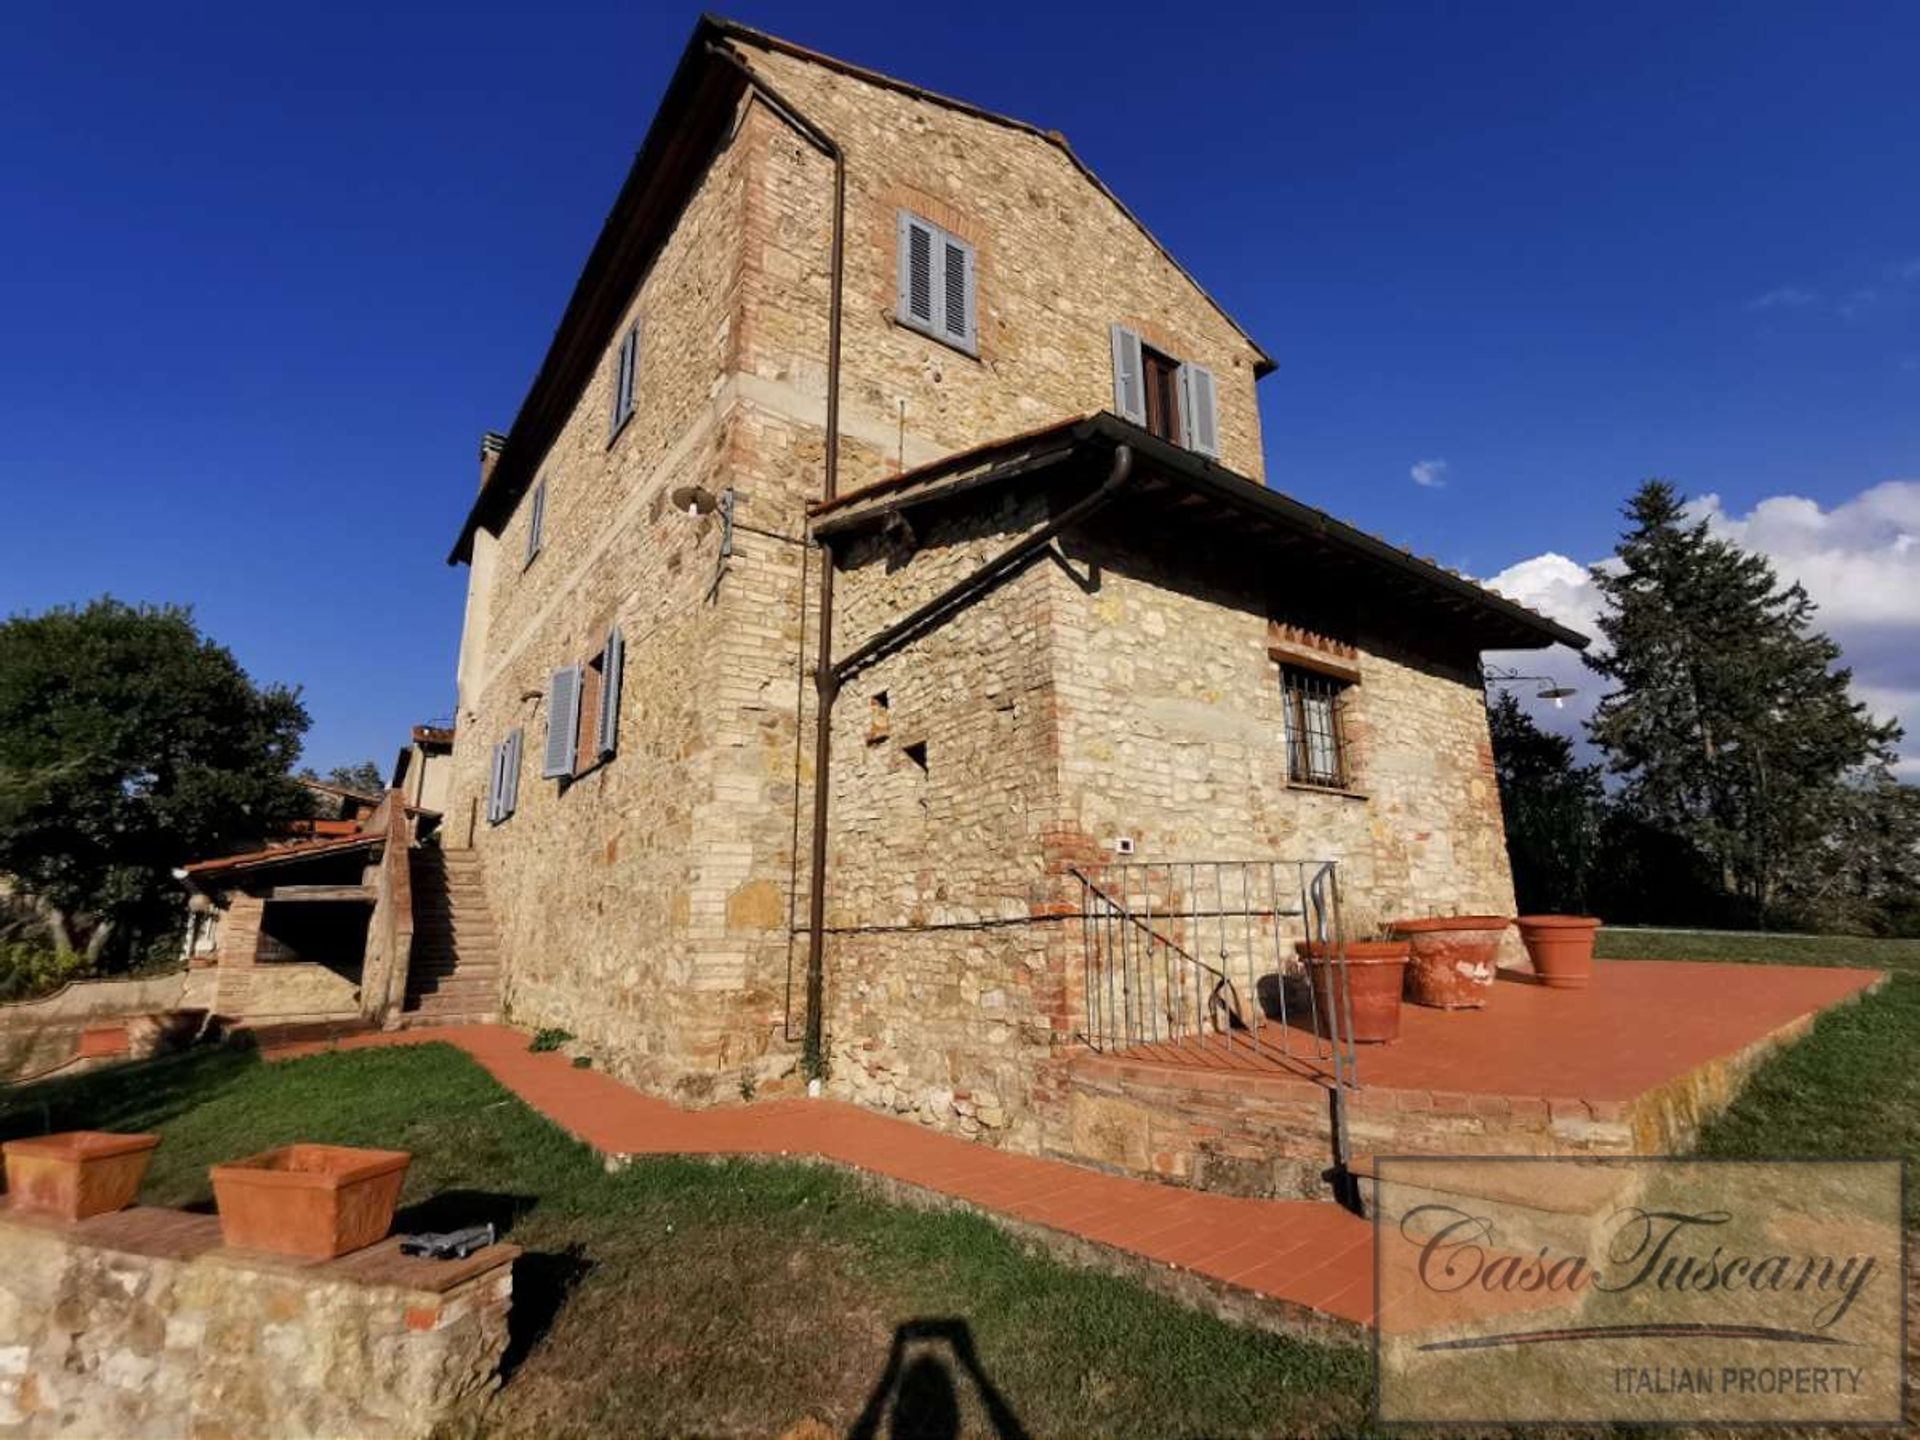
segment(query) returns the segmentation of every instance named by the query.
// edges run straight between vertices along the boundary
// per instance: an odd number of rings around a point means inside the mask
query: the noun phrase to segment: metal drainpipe
[[[830,714],[839,687],[832,661],[832,633],[835,565],[831,543],[822,541],[815,674],[817,700],[814,757],[806,995],[807,1013],[803,1064],[809,1080],[824,1076],[824,939],[828,804],[831,757]],[[834,165],[834,189],[831,237],[825,451],[822,504],[836,499],[838,489],[840,388],[846,182],[844,153],[833,139],[766,84],[744,60],[726,46],[709,43],[708,51],[737,69],[753,91]]]

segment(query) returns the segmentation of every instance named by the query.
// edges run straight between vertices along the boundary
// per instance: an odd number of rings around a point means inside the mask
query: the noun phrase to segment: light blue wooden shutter
[[[501,809],[501,816],[503,820],[511,816],[517,808],[517,788],[522,759],[523,730],[517,728],[509,734],[504,744]]]
[[[931,226],[902,210],[898,218],[898,238],[899,276],[897,311],[904,318],[921,328],[931,328],[935,323],[935,238]]]
[[[977,339],[975,317],[975,255],[971,246],[951,236],[943,235],[940,240],[941,272],[940,300],[941,304],[940,328],[944,336],[971,351],[976,347]]]
[[[1115,323],[1112,327],[1112,342],[1115,413],[1125,420],[1144,426],[1146,420],[1143,361],[1139,334]]]
[[[602,658],[602,689],[596,740],[596,758],[603,759],[612,756],[617,750],[619,714],[624,657],[624,638],[618,625],[610,628]]]
[[[548,730],[542,768],[543,779],[570,776],[574,771],[582,676],[581,667],[574,665],[552,671],[548,701]]]
[[[543,544],[544,514],[548,482],[543,478],[537,482],[529,502],[529,520],[523,564],[530,564],[540,551]]]
[[[498,823],[501,817],[500,810],[502,783],[504,743],[496,743],[490,750],[489,771],[485,815],[489,824]]]
[[[1190,363],[1180,366],[1179,374],[1184,442],[1187,448],[1210,458],[1219,458],[1216,388],[1214,377],[1206,367]]]

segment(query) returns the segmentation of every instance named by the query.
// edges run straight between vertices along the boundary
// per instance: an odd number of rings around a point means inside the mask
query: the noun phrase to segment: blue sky
[[[1594,560],[1610,548],[1619,502],[1647,474],[1717,497],[1715,519],[1806,575],[1883,709],[1920,710],[1920,484],[1920,434],[1920,108],[1911,100],[1920,6],[1262,5],[1239,13],[982,5],[913,14],[899,5],[755,3],[728,12],[792,38],[1066,132],[1078,150],[1281,362],[1262,398],[1270,482],[1448,562],[1579,614],[1578,581],[1539,556]],[[697,12],[673,7],[22,4],[10,6],[0,49],[0,494],[0,613],[99,595],[186,601],[257,677],[303,684],[314,718],[308,757],[320,766],[394,752],[410,722],[449,712],[464,574],[441,564],[475,484],[477,435],[510,420]]]

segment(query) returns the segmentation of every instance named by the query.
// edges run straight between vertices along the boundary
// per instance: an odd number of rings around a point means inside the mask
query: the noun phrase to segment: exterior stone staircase
[[[414,930],[405,1001],[397,1021],[400,1026],[495,1022],[499,1019],[501,966],[498,944],[478,872],[478,857],[472,850],[446,850],[430,846],[410,850]]]

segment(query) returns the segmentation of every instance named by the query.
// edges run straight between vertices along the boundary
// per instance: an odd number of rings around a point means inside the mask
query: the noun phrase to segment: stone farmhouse
[[[458,882],[440,976],[454,1009],[568,1031],[614,1074],[690,1104],[805,1084],[1022,1150],[1070,1150],[1098,1116],[1077,1105],[1072,1070],[1096,1007],[1092,932],[1116,916],[1180,956],[1235,905],[1233,1005],[1285,975],[1279,923],[1304,923],[1279,861],[1334,861],[1347,934],[1389,915],[1513,910],[1479,671],[1479,653],[1585,640],[1529,610],[1265,485],[1255,385],[1275,363],[1076,156],[1064,137],[711,18],[697,27],[510,430],[482,443],[480,488],[450,558],[469,567],[452,748],[437,842]],[[1266,898],[1199,910],[1194,862],[1225,860]],[[491,939],[470,967],[458,952],[462,925]],[[1254,975],[1251,948],[1271,942],[1281,959]],[[1187,936],[1154,935],[1155,905]]]

